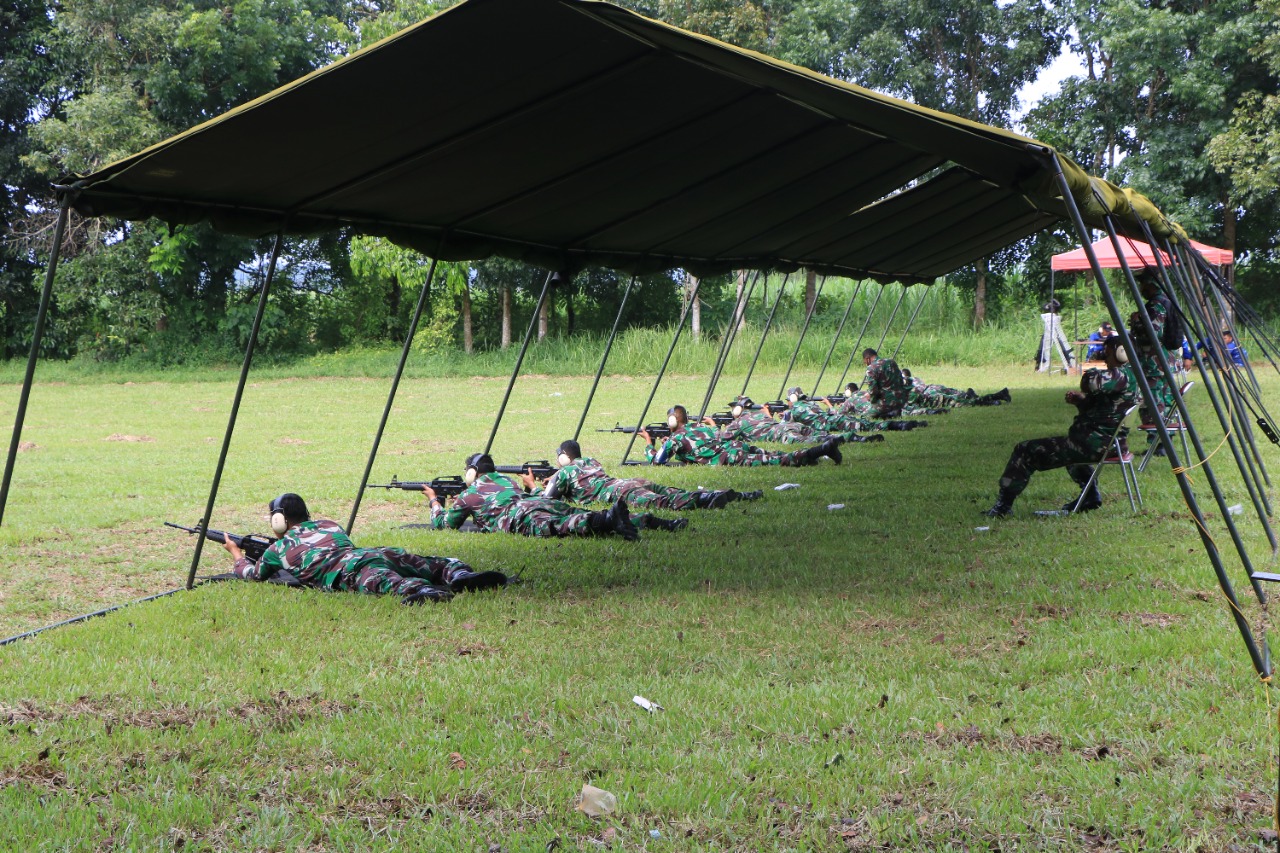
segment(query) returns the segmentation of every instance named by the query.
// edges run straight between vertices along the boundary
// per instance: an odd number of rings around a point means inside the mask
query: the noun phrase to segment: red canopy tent
[[[1123,239],[1125,263],[1132,268],[1155,265],[1153,251],[1147,243],[1135,240]],[[1083,271],[1091,269],[1084,247],[1052,256],[1051,271]],[[1204,256],[1209,264],[1216,266],[1233,264],[1233,253],[1229,250],[1216,248],[1191,240],[1189,245]],[[1102,238],[1091,245],[1102,268],[1119,268],[1120,264],[1113,245],[1109,238]],[[1161,252],[1161,263],[1168,265],[1169,259]]]

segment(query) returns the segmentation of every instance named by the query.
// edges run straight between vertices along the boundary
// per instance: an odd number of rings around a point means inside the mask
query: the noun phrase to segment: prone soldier
[[[668,410],[668,425],[671,431],[658,447],[647,430],[642,430],[637,434],[646,441],[646,457],[652,464],[663,464],[673,459],[693,464],[749,466],[779,465],[786,467],[813,465],[825,456],[838,465],[842,460],[839,446],[841,439],[833,437],[819,445],[790,453],[771,452],[742,442],[720,440],[714,427],[689,425],[685,407],[677,405]]]
[[[305,586],[328,590],[346,590],[367,593],[392,593],[400,596],[404,605],[447,600],[456,592],[481,590],[507,584],[506,575],[497,571],[475,572],[463,561],[446,557],[416,555],[399,548],[357,548],[344,530],[336,522],[326,519],[312,519],[303,498],[293,493],[284,493],[269,503],[271,528],[279,539],[269,546],[256,562],[247,558],[238,543],[228,536],[223,545],[234,559],[233,574],[248,580],[265,581],[282,570],[291,573]]]

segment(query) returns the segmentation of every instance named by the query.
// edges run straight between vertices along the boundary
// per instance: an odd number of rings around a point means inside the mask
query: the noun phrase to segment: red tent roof
[[[1122,237],[1125,262],[1132,268],[1155,265],[1152,249],[1147,243]],[[1051,258],[1051,268],[1055,271],[1079,271],[1091,269],[1083,247],[1072,251],[1055,255]],[[1229,250],[1216,248],[1191,240],[1190,245],[1204,256],[1208,263],[1215,266],[1232,264],[1234,254]],[[1109,238],[1103,238],[1091,244],[1102,268],[1119,268],[1120,264],[1113,245]],[[1162,252],[1160,256],[1162,264],[1168,264],[1168,257]]]

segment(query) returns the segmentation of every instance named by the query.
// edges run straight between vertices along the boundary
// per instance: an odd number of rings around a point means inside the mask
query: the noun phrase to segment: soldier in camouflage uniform
[[[430,486],[423,489],[430,503],[431,525],[436,529],[458,528],[470,517],[483,532],[499,531],[523,535],[545,537],[619,535],[629,542],[639,538],[638,528],[630,516],[625,502],[618,501],[608,510],[592,512],[566,503],[530,493],[535,483],[531,473],[522,474],[523,485],[507,475],[496,472],[492,457],[478,453],[467,458],[464,476],[468,487],[453,499],[448,510]]]
[[[1026,487],[1033,472],[1065,467],[1072,480],[1083,489],[1094,467],[1106,454],[1111,437],[1135,399],[1134,387],[1125,365],[1128,359],[1118,337],[1107,339],[1104,345],[1105,370],[1089,369],[1081,378],[1080,391],[1067,392],[1064,399],[1077,407],[1078,412],[1065,436],[1023,441],[1015,447],[1000,480],[997,501],[985,514],[992,517],[1011,515],[1014,502]],[[1081,512],[1101,506],[1101,497],[1095,481],[1079,508]],[[1072,510],[1078,501],[1072,500],[1063,507]]]
[[[1172,304],[1160,289],[1156,270],[1146,267],[1138,276],[1141,293],[1145,300],[1145,306],[1156,335],[1155,342],[1149,341],[1139,313],[1135,312],[1130,316],[1129,333],[1138,351],[1138,363],[1148,381],[1161,416],[1175,406],[1174,393],[1160,367],[1168,361],[1168,355],[1160,341],[1172,310]],[[1144,424],[1156,424],[1159,419],[1144,406],[1139,412]]]
[[[839,449],[840,439],[832,438],[820,445],[791,453],[781,453],[764,450],[749,444],[718,439],[714,427],[689,425],[685,408],[678,405],[668,410],[668,424],[671,430],[658,447],[646,429],[637,433],[646,443],[645,456],[653,464],[664,464],[673,459],[692,464],[750,466],[780,465],[785,467],[814,465],[824,456],[839,464],[843,458]]]
[[[806,423],[795,420],[777,421],[767,405],[752,411],[754,404],[750,398],[742,396],[735,400],[731,410],[734,419],[719,429],[718,439],[734,441],[763,441],[790,444],[798,443],[819,444],[838,436],[819,431]],[[883,436],[862,436],[853,431],[839,433],[839,438],[845,442],[883,441]]]
[[[858,390],[856,383],[850,383],[845,387],[846,399],[836,407],[825,396],[821,401],[832,408],[824,410],[818,401],[809,399],[798,385],[788,390],[789,408],[783,416],[784,420],[800,423],[820,432],[843,437],[859,432],[878,431],[905,431],[928,426],[928,421],[912,420],[883,420],[869,419],[864,413],[870,410],[870,406]],[[874,436],[864,440],[874,440],[882,437]]]
[[[680,511],[695,509],[719,509],[734,501],[759,499],[763,493],[758,491],[740,493],[733,490],[709,491],[688,491],[658,484],[643,478],[620,479],[609,476],[598,461],[584,457],[577,441],[567,440],[558,447],[556,458],[559,469],[547,479],[543,492],[544,496],[551,499],[564,499],[581,503],[625,501],[630,507],[666,509]]]
[[[979,395],[971,388],[963,391],[938,384],[927,384],[913,375],[909,369],[903,369],[902,373],[911,385],[908,400],[908,407],[926,409],[941,409],[961,407],[1001,405],[1012,401],[1007,388],[993,394]]]
[[[403,604],[447,600],[456,592],[485,589],[506,584],[506,575],[495,571],[476,573],[465,563],[453,558],[417,555],[398,548],[357,548],[337,522],[325,519],[312,520],[302,497],[287,492],[269,504],[272,529],[279,537],[256,563],[249,560],[237,544],[229,539],[223,544],[235,559],[233,574],[248,580],[264,581],[283,570],[293,574],[303,585],[326,590],[347,590],[368,593],[392,593],[401,596]]]
[[[890,358],[880,358],[876,350],[868,347],[862,354],[867,370],[862,386],[862,392],[871,406],[866,416],[879,419],[890,419],[899,417],[908,400],[910,385],[903,376],[896,362]]]

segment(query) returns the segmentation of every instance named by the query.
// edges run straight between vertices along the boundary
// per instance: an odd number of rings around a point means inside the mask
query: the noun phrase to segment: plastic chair
[[[1137,467],[1137,471],[1143,472],[1159,446],[1159,440],[1158,436],[1159,428],[1157,424],[1145,424],[1139,425],[1139,429],[1147,435],[1148,443],[1144,454]],[[1184,453],[1181,461],[1184,465],[1188,463],[1190,456],[1187,435],[1187,426],[1179,421],[1171,423],[1166,423],[1165,428],[1170,433],[1177,433],[1180,437]],[[1194,385],[1195,381],[1186,381],[1179,389],[1179,396],[1183,398]]]
[[[1121,440],[1121,436],[1128,422],[1140,406],[1135,405],[1126,410],[1112,435],[1105,455],[1094,467],[1089,479],[1071,510],[1072,513],[1078,512],[1084,499],[1098,479],[1104,465],[1120,465],[1132,511],[1136,512],[1142,501],[1134,463],[1134,456]]]

